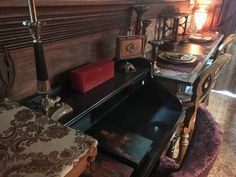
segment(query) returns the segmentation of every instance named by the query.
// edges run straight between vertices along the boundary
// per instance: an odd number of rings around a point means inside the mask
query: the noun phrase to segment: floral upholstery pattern
[[[6,101],[0,104],[0,177],[61,177],[66,175],[81,158],[93,147],[97,147],[97,141],[91,137],[84,134],[84,133],[71,129],[56,122],[49,118],[27,108],[11,102],[10,101]]]
[[[198,110],[197,115],[196,123],[192,139],[191,139],[189,147],[184,160],[181,167],[178,170],[176,167],[175,161],[170,161],[161,160],[162,163],[166,163],[165,165],[161,164],[157,168],[156,173],[152,174],[152,177],[166,176],[173,177],[207,177],[216,159],[223,136],[223,131],[219,124],[215,121],[211,114],[207,111],[208,110],[201,105]],[[172,162],[172,165],[168,164]],[[163,176],[163,172],[165,175]]]

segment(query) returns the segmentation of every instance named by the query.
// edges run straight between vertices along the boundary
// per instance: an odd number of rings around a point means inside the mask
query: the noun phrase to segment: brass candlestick
[[[42,45],[41,36],[42,24],[37,18],[36,8],[34,0],[28,0],[28,3],[30,15],[30,21],[25,21],[24,20],[23,25],[28,27],[32,36],[33,40],[33,44],[35,57],[36,72],[37,78],[37,91],[42,97],[42,99],[41,104],[43,113],[48,116],[52,118],[57,120],[63,116],[64,115],[73,111],[73,109],[68,105],[60,101],[60,97],[56,97],[54,98],[49,96],[49,91],[51,88],[48,80],[48,76],[46,64],[44,56],[43,46]]]
[[[142,16],[149,8],[150,7],[139,6],[137,7],[135,7],[133,8],[137,14],[136,20],[136,24],[135,35],[141,35],[142,29]]]

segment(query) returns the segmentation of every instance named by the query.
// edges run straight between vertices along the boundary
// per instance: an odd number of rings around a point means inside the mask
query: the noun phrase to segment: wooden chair
[[[186,102],[183,103],[183,107],[184,106],[186,110],[186,114],[184,123],[182,127],[182,132],[180,136],[179,143],[179,151],[178,156],[176,159],[172,159],[166,156],[162,157],[159,167],[157,167],[156,173],[155,170],[151,176],[151,177],[160,176],[168,176],[171,172],[176,171],[177,171],[179,167],[182,168],[182,162],[186,161],[185,159],[185,155],[187,151],[187,148],[193,155],[194,153],[192,149],[191,151],[191,145],[189,150],[188,148],[190,140],[192,145],[192,141],[196,141],[197,138],[195,138],[191,139],[194,131],[195,123],[197,120],[199,116],[197,114],[199,107],[200,103],[207,97],[212,87],[215,80],[219,73],[227,62],[230,59],[231,55],[227,53],[224,53],[219,55],[218,56],[214,62],[203,70],[196,80],[193,86],[193,93],[190,101]],[[201,135],[201,131],[198,130],[198,134]],[[202,139],[203,141],[206,139]],[[185,166],[187,166],[186,164],[185,162]]]
[[[231,53],[231,52],[230,50],[233,43],[236,42],[236,33],[234,33],[232,34],[225,38],[225,39],[221,45],[219,46],[218,51],[219,54],[226,53]]]
[[[196,118],[197,111],[200,103],[204,102],[208,96],[213,85],[220,72],[224,66],[231,57],[231,55],[227,53],[225,53],[217,56],[216,60],[210,65],[204,69],[198,77],[193,85],[193,93],[191,97],[191,100],[187,102],[183,102],[183,106],[186,110],[186,112],[185,121],[183,126],[183,130],[181,134],[180,141],[179,149],[179,153],[177,161],[181,164],[182,161],[184,157],[190,140],[193,132]]]
[[[232,52],[232,47],[233,43],[236,43],[236,33],[233,33],[224,39],[223,43],[218,47],[218,51],[214,58],[213,59],[209,59],[209,62],[206,64],[210,65],[216,60],[218,56],[222,55],[223,53],[227,53],[231,54]],[[186,86],[180,84],[178,88],[178,90],[181,92],[176,94],[179,99],[183,102],[187,102],[185,100],[191,101],[191,96],[192,92],[190,93],[186,92]],[[209,98],[209,94],[205,99],[206,102],[208,102]],[[216,76],[215,78],[217,78]],[[214,85],[214,82],[213,83]]]
[[[183,159],[191,137],[194,127],[196,114],[199,104],[203,102],[207,104],[208,98],[209,100],[210,91],[221,70],[225,64],[229,59],[231,55],[226,53],[224,54],[219,54],[212,64],[207,66],[201,73],[198,77],[193,85],[192,92],[191,94],[185,93],[184,92],[176,95],[182,102],[182,106],[186,111],[185,121],[181,128],[180,132],[183,132],[178,136],[181,138],[174,138],[179,140],[174,142],[170,148],[168,156],[175,159],[180,165]],[[177,147],[177,153],[176,150],[176,145]]]
[[[233,33],[231,34],[225,38],[222,44],[218,47],[218,51],[215,58],[216,58],[221,55],[221,54],[226,53],[232,54],[233,44],[236,43],[236,33]],[[208,94],[209,95],[205,98],[205,102],[207,103],[208,106],[210,94]],[[213,83],[214,86],[215,82],[215,80]],[[213,58],[212,63],[214,60]]]
[[[166,156],[162,158],[158,166],[155,168],[150,177],[207,177],[215,161],[218,154],[219,150],[223,137],[223,130],[215,120],[208,110],[202,106],[198,107],[196,123],[193,135],[188,149],[186,153],[186,157],[185,157],[181,166],[174,161],[174,160],[167,157]]]

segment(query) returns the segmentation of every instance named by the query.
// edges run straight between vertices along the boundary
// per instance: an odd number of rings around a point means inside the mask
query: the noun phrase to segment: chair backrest
[[[231,57],[231,55],[227,53],[223,53],[225,54],[218,55],[215,61],[210,65],[204,69],[198,77],[193,85],[193,94],[192,99],[198,102],[205,98],[205,97],[211,89],[214,82],[220,72]]]
[[[179,153],[177,159],[178,163],[182,166],[182,163],[185,158],[186,151],[188,147],[189,141],[189,140],[192,141],[191,136],[192,138],[194,127],[195,129],[195,123],[199,106],[202,101],[203,100],[208,96],[211,89],[217,77],[227,62],[231,57],[231,55],[227,53],[222,53],[224,54],[219,54],[212,64],[205,68],[200,74],[197,78],[193,85],[193,94],[191,98],[191,101],[187,103],[188,107],[186,110],[186,113],[183,128],[182,126],[182,131],[179,143]],[[198,131],[199,135],[205,131]],[[183,174],[179,175],[178,176],[178,172],[175,177],[179,177]],[[202,139],[203,142],[206,139]],[[188,161],[189,164],[192,161]],[[181,173],[185,171],[183,169],[183,171]]]
[[[219,46],[218,50],[219,54],[226,53],[231,53],[230,50],[233,43],[236,42],[236,33],[234,33],[232,34],[225,38],[225,39],[221,45]]]
[[[210,65],[204,69],[198,77],[193,85],[193,94],[191,100],[193,103],[193,107],[191,119],[188,120],[187,125],[193,128],[196,116],[196,113],[200,103],[208,96],[213,85],[220,72],[227,62],[231,57],[231,55],[227,53],[225,53],[217,56],[216,60]]]
[[[178,162],[181,164],[185,156],[186,151],[188,146],[189,139],[191,139],[193,131],[195,126],[197,110],[198,110],[200,104],[204,101],[209,98],[210,91],[214,84],[217,77],[224,66],[231,57],[231,55],[227,53],[222,53],[224,54],[219,54],[212,64],[205,68],[198,77],[193,85],[193,95],[192,93],[191,101],[186,104],[187,106],[184,124],[183,131],[181,135],[180,144],[180,149],[178,157]]]

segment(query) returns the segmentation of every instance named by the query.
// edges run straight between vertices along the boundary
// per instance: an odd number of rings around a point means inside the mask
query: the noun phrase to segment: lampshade
[[[195,11],[194,14],[194,20],[196,25],[197,31],[203,30],[202,29],[206,22],[207,18],[208,15],[207,10],[203,9],[199,9]]]
[[[212,1],[213,0],[196,0],[196,3],[194,9],[195,9],[194,12],[194,20],[196,27],[197,31],[201,31],[205,24],[207,20],[208,14],[208,10],[210,5]]]

